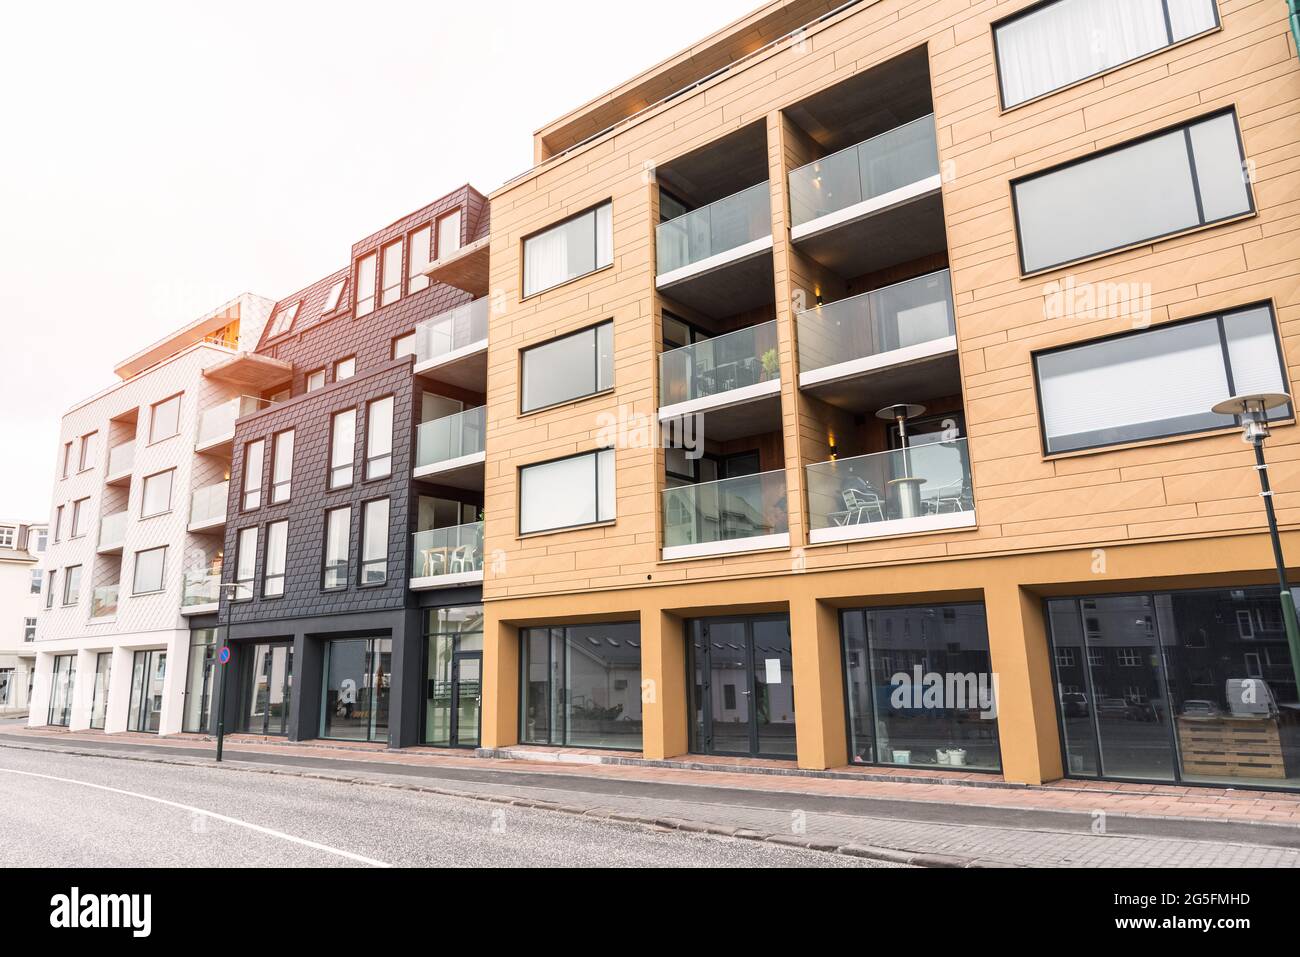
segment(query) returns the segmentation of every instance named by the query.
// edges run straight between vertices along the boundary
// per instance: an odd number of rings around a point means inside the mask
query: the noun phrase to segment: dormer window
[[[296,318],[301,304],[300,300],[289,305],[281,307],[274,317],[269,338],[275,338],[287,332],[291,329]]]
[[[345,279],[340,279],[332,285],[326,297],[322,311],[322,315],[328,315],[334,312],[339,306],[342,299],[347,280]]]

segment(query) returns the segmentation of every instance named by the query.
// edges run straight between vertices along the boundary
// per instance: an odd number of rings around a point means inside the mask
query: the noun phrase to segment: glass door
[[[785,615],[734,619],[699,620],[692,623],[691,661],[689,670],[693,677],[691,751],[707,754],[783,758],[796,756],[792,656],[788,619]]]
[[[74,655],[56,656],[53,663],[52,682],[49,711],[47,721],[49,725],[65,727],[69,726],[76,667]]]
[[[286,643],[250,645],[245,653],[245,672],[243,722],[242,730],[246,733],[273,736],[287,736],[292,697],[293,647]]]
[[[357,741],[384,741],[388,739],[391,684],[391,639],[338,639],[327,642],[325,670],[326,675],[321,726],[321,737]]]
[[[96,660],[96,671],[90,722],[90,729],[104,730],[106,723],[106,712],[110,678],[112,653],[108,652],[98,653]]]
[[[133,660],[132,692],[128,716],[128,731],[158,734],[165,683],[167,654],[159,650],[136,651]]]
[[[477,748],[480,742],[482,687],[481,681],[482,663],[481,653],[458,654],[455,659],[453,678],[456,706],[452,731],[453,746],[464,748]]]

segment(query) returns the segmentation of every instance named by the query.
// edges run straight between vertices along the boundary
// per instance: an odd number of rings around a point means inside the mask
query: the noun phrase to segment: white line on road
[[[7,773],[77,785],[145,800],[183,810],[270,836],[379,868],[392,867],[388,863],[325,845],[272,829],[193,806],[140,793],[79,780],[0,767],[0,773]]]

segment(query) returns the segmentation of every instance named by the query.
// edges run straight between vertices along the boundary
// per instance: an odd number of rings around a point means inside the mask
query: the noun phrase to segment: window
[[[1058,667],[1062,667],[1071,668],[1075,666],[1075,661],[1074,650],[1071,648],[1059,648],[1056,655],[1056,659]]]
[[[1212,413],[1211,408],[1234,393],[1288,392],[1271,307],[1262,304],[1218,316],[1195,319],[1035,355],[1045,449],[1050,454],[1232,427],[1237,419]],[[1279,418],[1289,418],[1291,410],[1285,407],[1272,413]]]
[[[461,248],[461,214],[459,209],[441,218],[438,222],[437,255],[440,260],[448,257]]]
[[[520,468],[520,534],[568,528],[612,520],[616,517],[615,501],[614,450],[603,450],[549,462]]]
[[[336,362],[334,368],[334,376],[335,382],[340,382],[352,378],[356,373],[356,360],[355,356],[351,356]]]
[[[267,538],[265,564],[263,580],[263,597],[279,597],[285,594],[285,576],[287,553],[287,539],[288,521],[278,521],[267,526]]]
[[[331,314],[339,307],[346,284],[347,279],[340,279],[333,284],[328,292],[323,305],[322,312],[322,316]]]
[[[348,562],[350,543],[351,507],[345,507],[326,512],[325,552],[324,556],[323,587],[328,590],[346,588],[348,584]]]
[[[86,533],[86,523],[88,516],[90,498],[84,498],[73,502],[71,538],[83,537]]]
[[[236,571],[235,581],[236,585],[234,599],[246,601],[252,598],[255,577],[258,527],[251,527],[240,530],[237,542]]]
[[[291,329],[299,311],[301,304],[300,300],[281,307],[274,316],[268,338],[274,338],[287,332]]]
[[[17,528],[10,526],[0,527],[0,548],[14,549],[16,545],[17,533]]]
[[[530,296],[612,264],[612,204],[607,202],[524,241],[524,296]]]
[[[260,507],[261,503],[265,448],[265,440],[257,440],[246,444],[245,451],[243,477],[243,510],[252,510]]]
[[[161,592],[164,586],[167,547],[162,547],[136,553],[133,580],[133,594],[138,595]]]
[[[380,305],[387,305],[400,299],[402,293],[403,271],[403,242],[399,240],[384,247],[382,254],[382,279]]]
[[[46,598],[45,606],[48,610],[53,606],[57,573],[55,570],[50,570],[47,577]]]
[[[62,604],[66,606],[75,605],[79,602],[79,591],[81,572],[81,565],[66,567],[63,590]]]
[[[392,474],[392,442],[394,403],[392,396],[370,402],[367,409],[367,452],[365,476],[367,480],[386,477]]]
[[[1117,660],[1119,665],[1123,667],[1138,667],[1141,663],[1141,658],[1140,651],[1135,648],[1120,648],[1117,653]]]
[[[375,304],[376,271],[377,257],[374,252],[357,261],[356,317],[360,318],[374,311]]]
[[[38,554],[44,554],[48,547],[49,533],[46,527],[29,529],[28,538],[28,551]],[[35,535],[35,543],[33,544],[32,539]]]
[[[38,569],[31,570],[30,585],[30,594],[38,595],[42,592],[43,575],[42,571]]]
[[[271,495],[271,504],[278,504],[288,501],[291,496],[291,483],[295,434],[293,429],[274,435]]]
[[[389,521],[389,499],[380,499],[365,503],[363,507],[360,581],[361,585],[374,585],[383,584],[387,579],[387,564]]]
[[[79,451],[79,463],[78,470],[82,472],[95,468],[95,441],[97,437],[97,433],[91,433],[81,437]]]
[[[417,336],[414,331],[405,335],[395,338],[392,345],[392,358],[396,359],[415,354],[417,347]]]
[[[522,411],[528,412],[608,390],[613,387],[614,372],[613,353],[613,321],[524,350],[522,354],[523,402]]]
[[[408,286],[408,293],[414,293],[428,287],[430,280],[424,273],[431,261],[432,228],[426,225],[412,232],[409,239]]]
[[[170,470],[148,476],[144,479],[141,512],[142,519],[163,514],[171,510],[174,470]]]
[[[1012,182],[1023,274],[1034,273],[1253,212],[1253,199],[1245,171],[1245,162],[1234,112],[1228,111]]]
[[[71,467],[73,443],[70,441],[64,444],[62,457],[61,470],[61,478],[65,479],[69,476]]]
[[[329,482],[329,488],[334,489],[350,485],[353,481],[353,463],[355,455],[356,421],[356,409],[350,409],[333,415],[331,427],[331,452]]]
[[[1218,21],[1213,0],[1054,0],[1010,17],[993,27],[1004,108],[1008,108],[1073,84],[1215,28]]]
[[[59,505],[56,509],[56,518],[54,526],[54,540],[57,542],[61,540],[63,528],[63,522],[65,506]]]
[[[151,409],[150,434],[150,444],[175,436],[179,431],[179,423],[181,396],[177,395],[153,405]]]
[[[37,626],[37,618],[27,617],[24,620],[24,629],[23,638],[24,642],[31,642],[35,641]]]
[[[1088,656],[1089,666],[1095,668],[1100,668],[1105,666],[1104,653],[1099,649],[1090,649],[1088,651]]]
[[[520,742],[531,744],[640,750],[642,743],[641,659],[639,623],[633,622],[562,627],[521,629]]]

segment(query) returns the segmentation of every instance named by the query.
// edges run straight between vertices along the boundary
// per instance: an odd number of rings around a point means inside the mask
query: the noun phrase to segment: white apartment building
[[[46,526],[29,522],[0,521],[0,714],[20,713],[26,709],[33,679],[35,659],[34,647],[43,587],[43,574],[40,563],[47,544],[48,535]]]
[[[218,604],[230,464],[235,420],[269,401],[244,395],[250,366],[276,361],[251,355],[274,305],[271,301],[247,293],[120,363],[115,370],[120,382],[75,406],[63,416],[44,570],[43,600],[33,646],[36,660],[29,724],[173,734],[182,730],[191,629],[210,636]]]

